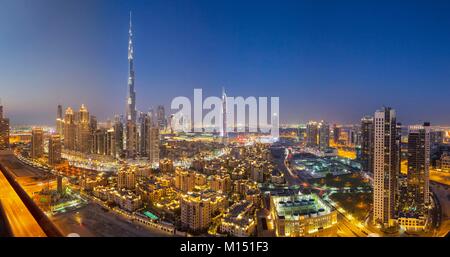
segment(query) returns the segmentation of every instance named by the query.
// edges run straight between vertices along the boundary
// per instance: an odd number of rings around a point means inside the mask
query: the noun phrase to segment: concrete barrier
[[[7,219],[6,214],[3,208],[1,201],[0,202],[0,237],[13,237],[13,235],[11,227]]]
[[[14,177],[11,173],[4,165],[0,163],[0,169],[12,187],[18,195],[30,212],[40,226],[44,232],[48,237],[63,237],[63,235],[55,225],[51,221],[46,215],[29,196],[25,191],[14,178]]]

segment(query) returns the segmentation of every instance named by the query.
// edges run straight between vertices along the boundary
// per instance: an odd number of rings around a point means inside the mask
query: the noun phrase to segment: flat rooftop
[[[281,195],[275,195],[271,196],[276,212],[279,217],[283,217],[288,220],[297,220],[301,216],[311,217],[315,217],[328,214],[332,211],[330,207],[321,199],[317,195],[313,194],[305,195],[299,194]]]

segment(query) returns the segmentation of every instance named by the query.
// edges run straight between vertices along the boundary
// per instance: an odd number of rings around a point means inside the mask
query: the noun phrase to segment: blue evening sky
[[[298,123],[313,119],[324,119],[331,122],[356,123],[363,115],[370,114],[383,105],[391,106],[397,110],[400,121],[407,124],[428,120],[435,124],[450,124],[450,1],[281,1],[243,0],[239,1],[201,0],[130,1],[106,0],[0,0],[0,97],[13,124],[53,124],[57,104],[70,105],[78,109],[83,102],[93,114],[104,120],[125,111],[127,72],[127,40],[129,11],[133,11],[137,102],[138,109],[143,111],[162,103],[169,109],[171,100],[177,96],[192,96],[194,88],[203,88],[205,96],[219,96],[224,86],[230,96],[280,96],[280,122]]]

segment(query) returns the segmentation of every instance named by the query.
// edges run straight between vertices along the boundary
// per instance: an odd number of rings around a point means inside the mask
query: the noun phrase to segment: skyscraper
[[[114,130],[114,128],[111,128],[107,130],[106,135],[106,148],[105,155],[113,156],[114,158],[117,154],[116,149],[116,140],[115,138],[116,134]]]
[[[328,123],[324,121],[321,121],[319,125],[319,146],[320,150],[325,150],[329,148],[330,134],[330,127]]]
[[[68,150],[73,151],[75,150],[76,138],[76,128],[74,115],[73,111],[71,107],[67,107],[64,118],[64,149]]]
[[[124,129],[122,121],[121,116],[116,115],[115,118],[114,123],[115,143],[115,147],[116,157],[122,156],[123,151],[124,147]]]
[[[165,109],[163,105],[159,105],[157,108],[157,121],[159,128],[159,129],[164,130],[166,126],[166,124]]]
[[[222,109],[221,107],[222,113],[222,128],[220,132],[221,137],[227,138],[227,102],[227,97],[224,87],[222,90]]]
[[[81,105],[80,109],[77,115],[76,126],[76,150],[82,153],[86,154],[90,152],[91,148],[91,137],[90,118],[89,113],[87,109],[84,105]]]
[[[318,145],[318,132],[319,134],[318,127],[318,123],[313,121],[311,121],[307,123],[306,130],[306,141],[306,146],[309,147],[317,147]]]
[[[139,127],[139,152],[141,157],[147,157],[148,155],[149,131],[151,124],[150,116],[146,113],[141,113],[139,119],[140,126]]]
[[[31,146],[31,157],[34,158],[34,159],[43,157],[44,151],[44,132],[42,128],[34,128],[32,129]]]
[[[361,160],[362,170],[368,172],[373,173],[373,150],[374,152],[373,143],[374,138],[373,129],[374,131],[373,117],[367,116],[366,116],[361,119],[361,136],[362,140],[361,145]]]
[[[133,38],[131,16],[131,11],[130,13],[129,35],[128,54],[128,62],[129,66],[128,75],[128,86],[127,101],[126,114],[125,137],[125,152],[127,158],[135,158],[137,151],[137,137],[136,114],[136,99],[135,86],[134,55]]]
[[[62,106],[58,104],[57,109],[56,127],[56,133],[62,137],[64,134],[63,135],[64,124],[63,113]]]
[[[9,119],[3,117],[3,107],[0,103],[0,150],[8,149],[9,147],[9,130],[10,132],[9,125]]]
[[[149,162],[151,163],[155,163],[159,162],[159,157],[160,151],[159,146],[160,148],[159,129],[158,127],[150,127],[148,133],[148,150]]]
[[[134,121],[129,120],[126,122],[125,131],[125,136],[126,140],[125,149],[125,153],[127,158],[135,158],[138,149],[137,148],[137,142],[138,138],[137,133],[137,129],[136,122]]]
[[[135,84],[134,86],[135,81],[134,60],[133,34],[132,32],[131,11],[130,14],[129,32],[128,51],[128,62],[129,66],[128,75],[128,85],[127,104],[126,113],[127,121],[136,121],[136,101]]]
[[[392,226],[395,218],[396,206],[398,170],[398,150],[396,114],[395,110],[385,106],[383,109],[375,112],[374,119],[374,168],[373,221],[375,224],[379,224],[384,227],[388,227]]]
[[[429,190],[429,176],[430,154],[430,123],[425,123],[421,125],[410,126],[408,136],[408,161],[407,184],[408,197],[411,207],[417,210],[421,210],[423,211],[430,201]]]
[[[61,138],[59,134],[54,134],[49,137],[48,148],[48,163],[51,165],[55,165],[60,163],[61,161],[61,150],[62,152]]]
[[[335,144],[338,144],[339,142],[341,129],[335,124],[334,123],[333,130],[333,140]]]

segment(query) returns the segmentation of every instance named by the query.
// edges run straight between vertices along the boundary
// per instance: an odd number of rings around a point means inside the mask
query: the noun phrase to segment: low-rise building
[[[289,192],[270,196],[271,207],[270,208],[274,222],[276,235],[281,237],[318,236],[329,232],[334,229],[337,222],[337,213],[315,194],[304,195],[300,193],[293,192]]]
[[[251,201],[243,200],[234,204],[228,208],[221,221],[220,232],[233,236],[240,237],[247,237],[253,235],[256,227],[256,224],[254,216],[254,205]]]
[[[191,231],[195,232],[207,229],[211,223],[211,219],[217,214],[224,211],[227,205],[226,197],[222,195],[215,192],[209,191],[205,191],[196,193],[190,192],[181,196],[180,204],[181,212],[181,225]]]

